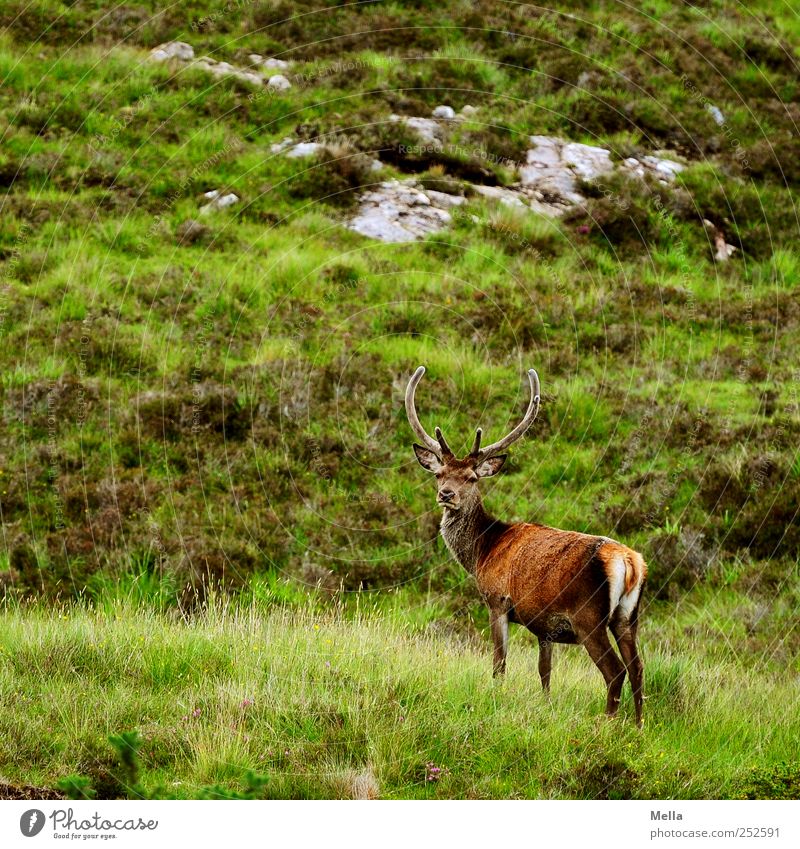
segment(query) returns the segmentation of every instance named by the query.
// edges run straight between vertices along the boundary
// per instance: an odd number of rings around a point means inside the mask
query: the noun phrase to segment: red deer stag
[[[461,460],[453,454],[438,426],[433,439],[420,424],[415,405],[415,390],[426,369],[421,365],[409,381],[404,402],[411,428],[422,443],[413,446],[419,464],[437,477],[437,502],[443,509],[440,531],[450,552],[473,576],[489,609],[494,651],[494,676],[505,673],[509,622],[517,622],[530,630],[539,640],[539,671],[544,691],[549,691],[553,642],[582,644],[605,678],[607,689],[607,715],[612,716],[617,712],[626,670],[631,680],[637,724],[642,725],[643,669],[636,643],[638,608],[647,568],[640,554],[610,538],[557,529],[534,523],[508,523],[491,517],[484,508],[477,484],[480,479],[498,474],[508,455],[500,453],[525,434],[537,415],[540,399],[537,371],[529,369],[531,399],[523,420],[501,440],[481,448],[481,428],[477,429],[471,452]],[[606,630],[611,629],[622,656],[622,662],[612,647]]]

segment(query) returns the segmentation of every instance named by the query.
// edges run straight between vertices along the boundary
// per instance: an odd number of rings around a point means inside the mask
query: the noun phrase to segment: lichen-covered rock
[[[410,242],[443,229],[453,220],[445,206],[458,205],[458,201],[439,192],[424,192],[415,181],[403,181],[393,180],[381,183],[377,188],[362,195],[358,214],[346,224],[348,228],[365,236],[387,242]]]

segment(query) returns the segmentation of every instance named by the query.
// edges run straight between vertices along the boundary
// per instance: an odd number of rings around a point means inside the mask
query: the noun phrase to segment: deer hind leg
[[[625,676],[625,667],[622,662],[612,648],[605,625],[601,624],[590,632],[582,636],[581,641],[592,659],[603,675],[607,688],[607,701],[606,712],[609,717],[616,715],[619,705],[621,692]]]
[[[618,617],[613,618],[610,626],[625,664],[631,684],[633,695],[637,727],[641,728],[643,724],[642,710],[643,706],[643,665],[638,653],[636,639],[637,627],[636,610],[629,621]]]
[[[540,675],[543,691],[549,695],[550,687],[550,679],[552,664],[552,642],[546,638],[539,641],[539,647],[538,670]]]
[[[493,670],[493,678],[504,675],[506,667],[506,660],[508,644],[508,612],[500,609],[490,608],[490,626],[494,647]]]

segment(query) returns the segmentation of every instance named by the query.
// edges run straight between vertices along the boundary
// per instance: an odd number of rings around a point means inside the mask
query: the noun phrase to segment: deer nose
[[[440,499],[444,501],[450,501],[454,497],[455,493],[452,489],[442,489],[439,493]]]

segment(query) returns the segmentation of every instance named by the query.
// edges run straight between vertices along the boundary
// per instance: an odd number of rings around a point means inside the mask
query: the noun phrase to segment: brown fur
[[[473,575],[488,608],[494,649],[494,675],[505,673],[509,622],[521,623],[539,638],[539,670],[543,688],[549,690],[553,642],[582,644],[605,678],[607,690],[606,712],[616,714],[626,671],[631,679],[637,723],[642,724],[643,668],[636,645],[639,600],[647,569],[640,554],[611,539],[529,523],[509,524],[491,517],[484,509],[478,489],[479,479],[499,473],[507,456],[501,452],[524,434],[535,418],[539,403],[539,380],[534,369],[528,371],[532,397],[522,421],[502,439],[481,450],[482,431],[478,428],[471,453],[461,461],[453,455],[439,427],[434,441],[420,424],[414,401],[415,389],[426,369],[420,365],[409,382],[404,400],[410,425],[424,445],[413,444],[418,463],[437,476],[437,503],[444,509],[440,531],[452,555]],[[607,630],[613,634],[622,656],[622,661],[611,646]]]
[[[476,462],[470,458],[459,460],[450,457],[433,461],[417,450],[419,461],[437,475],[440,504],[445,508],[440,530],[450,551],[475,578],[479,590],[489,609],[495,650],[495,675],[505,672],[507,622],[520,623],[538,637],[540,645],[540,673],[545,690],[549,687],[552,642],[583,644],[607,681],[607,713],[615,714],[626,670],[631,674],[637,719],[641,724],[642,694],[642,670],[635,642],[638,617],[638,598],[628,617],[623,616],[620,605],[611,610],[610,587],[616,585],[615,569],[620,556],[625,567],[623,594],[631,593],[646,577],[646,564],[639,553],[609,538],[553,528],[535,523],[509,524],[491,517],[484,509],[477,485]],[[612,649],[606,632],[610,627],[624,658],[624,664]],[[442,492],[450,499],[444,502]]]

